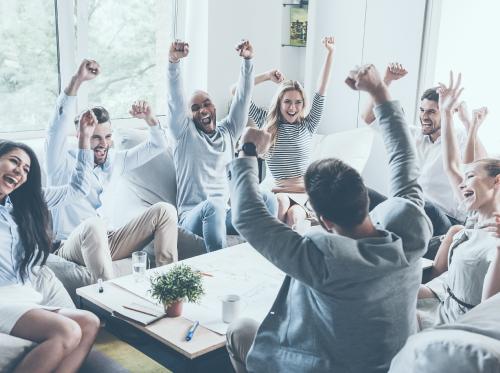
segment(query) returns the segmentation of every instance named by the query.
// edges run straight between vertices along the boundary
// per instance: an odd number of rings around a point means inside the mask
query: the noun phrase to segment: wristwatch
[[[254,143],[247,142],[249,143],[244,143],[241,149],[247,156],[253,156],[257,157],[256,147]]]

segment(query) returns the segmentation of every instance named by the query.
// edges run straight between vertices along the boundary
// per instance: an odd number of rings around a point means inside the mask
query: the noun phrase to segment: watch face
[[[246,155],[256,156],[257,155],[256,151],[256,147],[255,144],[251,143],[245,143],[244,145],[243,143],[242,149]]]

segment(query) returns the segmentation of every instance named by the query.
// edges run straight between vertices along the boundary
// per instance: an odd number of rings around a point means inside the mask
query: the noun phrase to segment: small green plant
[[[167,273],[155,275],[151,280],[151,287],[150,292],[153,298],[157,299],[161,303],[168,306],[180,300],[186,299],[190,302],[194,303],[198,303],[204,293],[201,273],[192,269],[191,267],[185,264],[180,264],[173,266]]]

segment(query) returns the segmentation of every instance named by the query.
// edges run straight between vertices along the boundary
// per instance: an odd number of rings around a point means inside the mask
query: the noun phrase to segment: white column
[[[348,90],[344,82],[347,72],[356,64],[360,64],[362,60],[363,36],[365,13],[365,0],[336,1],[326,0],[310,0],[309,4],[308,25],[308,36],[305,69],[305,87],[310,98],[315,91],[319,75],[325,58],[325,49],[321,43],[323,37],[329,35],[334,36],[336,46],[330,84],[327,94],[327,100],[319,132],[324,134],[353,128],[357,127],[357,119],[359,94]]]

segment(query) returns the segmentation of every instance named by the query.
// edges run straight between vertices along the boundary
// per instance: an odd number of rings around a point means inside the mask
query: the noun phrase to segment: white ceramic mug
[[[230,294],[223,297],[222,302],[222,318],[223,322],[227,323],[231,323],[233,321],[238,318],[240,310],[241,301],[239,296],[235,294]]]

